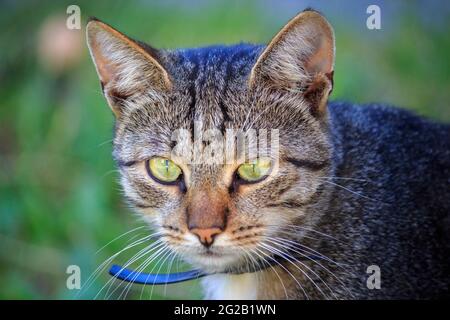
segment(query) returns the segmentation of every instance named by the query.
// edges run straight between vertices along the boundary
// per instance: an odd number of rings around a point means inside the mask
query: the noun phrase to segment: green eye
[[[237,172],[240,178],[246,181],[251,182],[256,182],[263,179],[268,175],[270,170],[272,166],[272,162],[268,157],[263,159],[259,159],[250,163],[245,163],[238,167]]]
[[[157,157],[151,159],[147,162],[148,164],[148,170],[150,174],[158,180],[162,182],[170,183],[171,182],[175,182],[182,173],[181,168],[172,161],[168,159]]]

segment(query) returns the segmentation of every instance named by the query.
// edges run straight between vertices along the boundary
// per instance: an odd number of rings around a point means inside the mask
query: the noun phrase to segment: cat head
[[[244,268],[250,269],[270,253],[280,240],[301,234],[295,227],[313,222],[321,212],[311,209],[320,202],[322,178],[330,168],[331,156],[327,133],[327,100],[333,86],[334,37],[331,25],[316,11],[304,11],[290,21],[267,46],[245,45],[221,46],[193,49],[158,50],[131,39],[99,20],[91,20],[87,26],[88,45],[99,77],[104,95],[116,118],[113,154],[120,171],[122,185],[127,199],[154,227],[164,243],[187,261],[207,271],[214,272]]]

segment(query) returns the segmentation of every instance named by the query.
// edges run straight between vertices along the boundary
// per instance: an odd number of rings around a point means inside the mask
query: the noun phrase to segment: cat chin
[[[195,267],[200,269],[208,273],[220,273],[240,268],[242,264],[242,262],[239,256],[231,255],[218,255],[210,256],[199,254],[197,255],[193,255],[184,259],[189,263]]]

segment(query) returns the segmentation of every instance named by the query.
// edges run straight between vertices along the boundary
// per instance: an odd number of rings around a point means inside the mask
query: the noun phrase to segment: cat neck
[[[202,279],[202,283],[205,295],[205,299],[220,300],[254,300],[258,298],[258,290],[260,279],[259,272],[251,272],[253,273],[235,274],[216,274],[210,275]]]
[[[287,286],[292,285],[293,278],[282,271],[286,268],[281,269],[277,265],[266,269],[249,273],[235,274],[215,274],[209,275],[202,279],[202,283],[204,294],[204,299],[219,300],[245,300],[268,299],[283,299],[296,298],[286,291]],[[300,280],[303,276],[297,273],[293,270],[290,271]]]

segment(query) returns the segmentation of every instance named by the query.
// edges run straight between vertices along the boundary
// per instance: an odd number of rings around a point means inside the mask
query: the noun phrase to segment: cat
[[[106,99],[116,118],[113,152],[126,198],[153,227],[167,250],[194,266],[211,274],[202,281],[206,299],[427,299],[449,297],[450,271],[450,126],[431,122],[404,110],[376,104],[364,105],[327,101],[332,90],[335,53],[334,31],[326,19],[318,12],[308,9],[295,16],[266,46],[247,44],[171,50],[158,50],[128,37],[95,18],[87,23],[87,42]],[[232,129],[246,133],[250,130],[278,130],[278,144],[277,156],[237,159],[228,163],[193,163],[174,157],[173,133],[180,128],[193,135],[198,122],[200,130],[213,129],[222,133]]]

